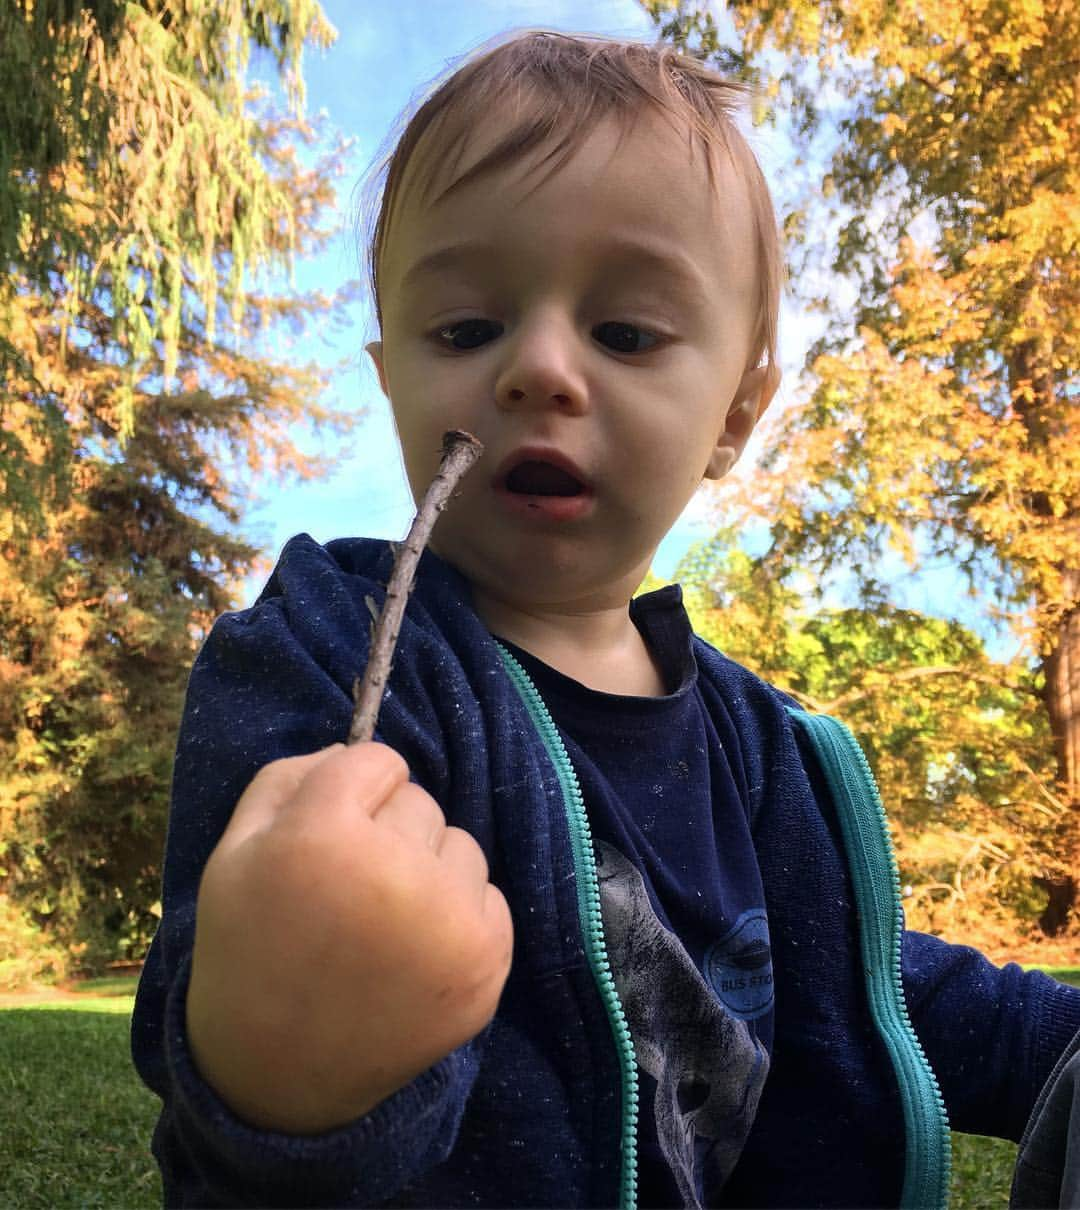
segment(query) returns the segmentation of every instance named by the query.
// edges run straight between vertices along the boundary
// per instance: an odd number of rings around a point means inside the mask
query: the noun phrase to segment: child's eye
[[[630,354],[649,351],[660,339],[654,334],[629,323],[616,321],[601,323],[592,332],[600,342],[606,344],[617,352]],[[498,324],[482,319],[467,319],[436,329],[435,335],[439,340],[449,344],[453,350],[463,352],[477,348],[484,343],[484,329],[501,328]],[[641,348],[638,343],[642,337],[647,343]]]
[[[479,347],[483,342],[482,335],[477,339],[477,329],[489,328],[499,326],[488,321],[480,319],[467,319],[436,329],[435,335],[440,341],[449,342],[452,349],[458,351],[467,351]],[[464,344],[458,343],[459,337],[453,333],[464,334]]]
[[[612,321],[601,324],[594,329],[595,334],[608,330],[608,337],[607,341],[600,337],[602,343],[610,343],[617,352],[628,353],[636,353],[649,351],[658,341],[658,336],[632,324]],[[639,337],[643,337],[648,341],[652,341],[643,348],[635,346]]]

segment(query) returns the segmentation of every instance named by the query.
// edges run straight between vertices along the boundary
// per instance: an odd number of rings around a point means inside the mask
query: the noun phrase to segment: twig
[[[468,432],[452,430],[444,433],[442,459],[439,470],[426,492],[406,538],[396,549],[393,568],[382,609],[375,626],[370,655],[362,680],[357,677],[353,684],[354,711],[347,742],[351,744],[372,739],[400,628],[401,622],[418,563],[435,523],[461,479],[483,452],[483,445]]]

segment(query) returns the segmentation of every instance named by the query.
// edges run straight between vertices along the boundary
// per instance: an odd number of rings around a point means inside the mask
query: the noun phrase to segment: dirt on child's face
[[[369,346],[394,413],[410,485],[418,499],[438,467],[442,432],[451,427],[471,430],[487,449],[436,526],[432,547],[477,585],[520,607],[595,607],[628,599],[647,569],[653,553],[704,477],[720,477],[737,458],[763,404],[748,390],[747,361],[756,314],[756,253],[748,192],[724,157],[718,157],[718,198],[712,193],[701,148],[690,163],[687,137],[659,116],[643,115],[621,142],[615,122],[600,125],[565,166],[549,176],[543,147],[511,166],[481,176],[425,210],[407,196],[393,224],[382,273],[383,342]],[[490,144],[477,142],[476,157]]]

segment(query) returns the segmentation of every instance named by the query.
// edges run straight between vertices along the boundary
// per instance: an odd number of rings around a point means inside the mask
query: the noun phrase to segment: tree
[[[270,269],[320,249],[333,233],[326,221],[343,167],[343,145],[329,147],[302,118],[276,115],[255,95],[247,95],[242,119],[228,136],[248,145],[219,149],[201,165],[180,155],[160,191],[170,197],[197,170],[203,197],[234,190],[231,204],[240,205],[241,185],[230,181],[228,165],[255,158],[270,207],[260,218],[258,256],[230,229],[178,217],[166,300],[142,263],[157,230],[150,193],[118,210],[117,181],[132,181],[129,144],[111,147],[91,173],[74,143],[57,170],[68,184],[68,239],[53,242],[49,284],[41,288],[24,262],[11,263],[3,332],[15,354],[0,369],[4,432],[19,440],[22,462],[33,472],[33,508],[10,509],[0,545],[0,923],[10,919],[12,906],[86,965],[142,951],[155,920],[173,744],[191,659],[213,618],[234,603],[238,583],[259,557],[241,526],[252,487],[268,478],[323,474],[332,459],[299,448],[297,425],[331,434],[347,432],[355,417],[322,401],[332,372],[288,359],[289,335],[341,320],[351,286],[332,296],[272,293]],[[136,30],[160,47],[176,41],[195,62],[214,62],[213,42],[198,45],[217,28],[198,4],[156,6],[156,32],[146,35],[150,9],[128,7],[123,43]],[[239,293],[207,292],[207,257],[220,280],[234,279],[240,255],[263,274]],[[209,114],[219,93],[230,96],[234,81],[215,84],[210,75],[188,114]],[[119,112],[146,79],[116,74],[110,111]],[[134,348],[124,326],[135,299],[150,332],[145,347]],[[53,441],[37,421],[46,402],[58,414],[64,441]],[[186,128],[187,146],[227,133],[209,118],[201,136]],[[89,264],[92,248],[126,249],[118,275],[108,255]],[[138,149],[151,162],[169,160],[167,147],[150,148],[148,133]],[[173,327],[173,344],[152,326],[154,314]],[[286,25],[295,14],[281,4],[267,7]],[[233,18],[265,10],[247,2],[232,9]],[[168,140],[177,130],[168,122],[157,128]]]
[[[0,8],[0,78],[6,82],[0,112],[0,261],[16,270],[0,278],[0,364],[19,360],[21,348],[7,337],[18,287],[48,296],[60,306],[58,357],[62,365],[74,316],[104,274],[112,297],[113,341],[127,368],[114,395],[122,440],[134,429],[135,383],[142,362],[161,344],[165,382],[173,380],[183,319],[193,307],[209,317],[208,340],[214,341],[220,293],[235,320],[243,310],[248,270],[258,268],[290,269],[296,250],[295,209],[280,180],[268,170],[266,140],[245,77],[252,46],[271,55],[284,82],[294,117],[300,118],[303,98],[302,55],[305,43],[325,48],[335,35],[314,0],[16,0]],[[0,508],[9,509],[13,524],[35,514],[44,479],[63,471],[67,439],[64,396],[39,389],[39,405],[20,433],[8,422],[0,427]],[[43,443],[48,458],[31,458],[26,442]]]
[[[50,261],[39,241],[28,239],[24,221],[39,231],[52,229],[63,210],[53,174],[67,163],[76,149],[99,157],[107,146],[109,121],[108,97],[92,67],[91,46],[110,58],[115,55],[125,5],[116,0],[11,0],[0,9],[0,77],[6,85],[0,94],[0,263],[20,262],[39,287],[47,286]]]
[[[1080,347],[1080,104],[1080,24],[1069,6],[1036,0],[1008,5],[992,0],[939,0],[929,9],[910,0],[859,0],[845,6],[734,0],[728,6],[740,48],[722,48],[715,21],[700,7],[663,0],[642,0],[667,38],[760,84],[792,109],[796,139],[807,150],[825,122],[817,100],[824,80],[846,101],[839,144],[819,191],[834,207],[831,217],[810,205],[787,216],[786,229],[802,253],[791,280],[808,280],[829,217],[840,223],[829,269],[858,283],[854,315],[837,316],[806,360],[806,397],[781,416],[768,437],[769,452],[754,483],[754,510],[772,526],[771,566],[779,576],[788,563],[826,573],[841,566],[858,576],[865,600],[884,600],[883,558],[897,551],[912,565],[945,559],[985,597],[988,611],[1007,618],[1029,640],[1037,671],[1032,687],[1045,709],[1056,768],[1048,793],[1065,803],[1055,861],[1040,875],[1050,898],[1042,921],[1048,932],[1062,927],[1078,892],[1074,871],[1080,858],[1080,428],[1075,407]],[[789,66],[767,83],[760,59],[767,48],[782,51]],[[828,299],[810,296],[807,304],[828,311]]]

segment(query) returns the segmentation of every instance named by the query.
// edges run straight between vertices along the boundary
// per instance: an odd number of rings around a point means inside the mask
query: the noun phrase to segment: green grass
[[[1028,967],[1024,969],[1039,969],[1043,970],[1054,978],[1058,980],[1075,986],[1080,987],[1080,967]]]
[[[79,998],[0,1010],[0,1207],[28,1210],[79,1210],[98,1207],[113,1210],[154,1210],[161,1205],[160,1178],[148,1144],[158,1112],[158,1101],[138,1080],[130,1060],[128,1033],[136,979],[130,976],[115,976],[81,983]],[[1007,1206],[1016,1146],[1006,1141],[953,1134],[952,1210],[984,1210]],[[1080,966],[1047,970],[1056,978],[1080,987]]]
[[[160,1103],[139,1081],[130,1060],[129,1035],[133,979],[101,981],[77,1001],[58,1001],[0,1011],[0,1206],[28,1210],[77,1210],[100,1207],[112,1210],[156,1210],[161,1204],[160,1176],[148,1146]]]
[[[1017,1149],[1017,1145],[1009,1141],[953,1133],[952,1137],[953,1151],[952,1178],[950,1188],[950,1210],[989,1210],[994,1207],[1007,1207]],[[1060,968],[1040,967],[1048,974],[1060,981],[1080,987],[1080,967],[1066,967]]]
[[[950,1185],[950,1210],[988,1210],[1008,1206],[1017,1146],[1010,1141],[954,1133],[952,1137],[952,1175]]]

